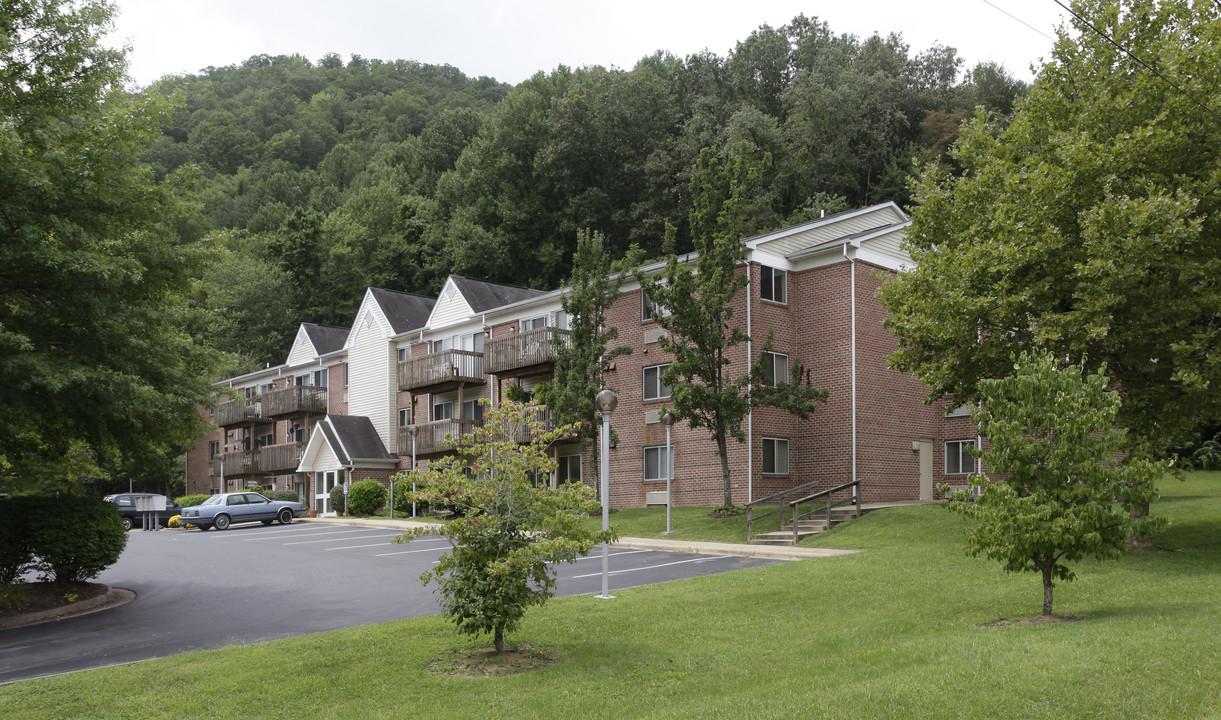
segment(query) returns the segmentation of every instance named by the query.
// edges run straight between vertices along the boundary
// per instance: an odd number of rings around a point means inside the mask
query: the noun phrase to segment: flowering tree
[[[553,594],[556,574],[549,564],[574,561],[600,542],[614,540],[613,533],[591,532],[582,521],[583,516],[599,509],[588,486],[572,482],[555,489],[533,480],[547,477],[556,465],[546,449],[554,442],[573,433],[573,425],[548,429],[537,404],[508,401],[486,412],[483,425],[456,439],[455,454],[432,463],[425,469],[400,474],[397,479],[417,484],[413,500],[458,508],[459,517],[449,522],[438,532],[453,545],[434,568],[420,575],[423,583],[437,582],[444,612],[464,635],[492,634],[497,652],[504,649],[504,634],[515,630],[529,606],[544,604]],[[404,543],[431,530],[417,528],[394,540]]]

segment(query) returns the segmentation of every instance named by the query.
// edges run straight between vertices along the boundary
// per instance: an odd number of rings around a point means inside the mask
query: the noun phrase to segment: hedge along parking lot
[[[297,522],[287,526],[239,525],[223,532],[187,530],[130,533],[128,547],[118,562],[98,578],[103,583],[136,591],[136,601],[112,610],[50,624],[0,632],[0,682],[4,682],[191,651],[263,641],[439,612],[430,588],[423,588],[417,579],[450,545],[435,536],[425,536],[405,545],[392,544],[396,530]],[[612,548],[612,589],[769,564],[777,561],[672,554]],[[559,594],[593,593],[600,591],[600,555],[559,567]]]

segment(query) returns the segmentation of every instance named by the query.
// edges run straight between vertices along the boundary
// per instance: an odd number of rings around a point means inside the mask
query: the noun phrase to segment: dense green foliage
[[[33,0],[0,5],[0,491],[56,490],[162,454],[169,447],[178,452],[203,429],[196,406],[209,400],[208,375],[214,371],[214,356],[192,340],[201,318],[189,300],[191,276],[200,273],[207,255],[196,234],[184,231],[190,209],[179,199],[190,169],[154,180],[137,158],[158,135],[170,109],[166,100],[155,93],[129,98],[118,85],[124,70],[123,53],[100,46],[98,38],[107,29],[112,8],[103,0]]]
[[[268,498],[276,501],[301,502],[301,498],[295,491],[287,490],[280,490],[267,493],[265,493]]]
[[[0,500],[0,523],[5,529],[0,532],[5,547],[0,552],[0,582],[11,582],[27,570],[38,571],[41,580],[64,583],[90,580],[117,561],[128,539],[115,504],[100,500],[71,495],[47,496],[27,495]]]
[[[960,403],[978,400],[981,380],[1008,375],[1017,351],[1031,347],[1046,348],[1093,371],[1103,365],[1125,398],[1118,420],[1127,430],[1126,449],[1159,455],[1184,444],[1198,428],[1221,421],[1221,209],[1221,126],[1216,99],[1221,77],[1221,6],[1202,0],[1087,0],[1076,5],[1086,18],[1142,60],[1139,64],[1079,21],[1064,30],[1051,57],[1007,129],[981,116],[968,123],[951,154],[961,174],[930,170],[919,185],[908,242],[917,268],[884,287],[882,298],[891,315],[888,324],[902,344],[891,365],[918,374],[935,400],[950,392]]]
[[[773,155],[774,163],[760,182],[760,227],[771,227],[854,205],[907,198],[906,182],[917,162],[942,152],[969,109],[980,103],[1004,116],[1025,88],[994,66],[981,66],[965,74],[954,50],[938,46],[914,55],[900,37],[835,35],[825,23],[800,16],[781,28],[761,27],[724,57],[706,52],[682,58],[660,53],[642,59],[630,70],[558,67],[511,88],[487,78],[470,79],[451,67],[328,56],[315,63],[298,56],[255,56],[243,64],[165,80],[150,90],[183,98],[170,126],[145,157],[161,176],[192,163],[201,169],[202,228],[214,232],[225,250],[204,276],[199,295],[212,314],[211,336],[221,347],[241,354],[243,369],[279,362],[299,321],[347,326],[367,285],[434,294],[450,272],[549,290],[569,275],[580,229],[606,238],[606,252],[618,260],[634,242],[652,256],[660,255],[666,223],[676,226],[678,247],[690,247],[690,183],[703,147],[723,154],[746,139]]]
[[[441,608],[463,635],[492,634],[496,651],[504,650],[504,636],[518,627],[529,607],[543,604],[555,593],[555,563],[572,562],[590,550],[594,543],[613,536],[587,528],[581,519],[599,506],[589,498],[593,489],[581,483],[567,483],[557,488],[532,483],[531,476],[546,476],[556,468],[547,447],[572,432],[573,426],[557,426],[549,431],[539,418],[537,405],[506,401],[486,412],[484,424],[456,441],[456,454],[431,463],[426,470],[414,469],[398,476],[417,485],[415,500],[459,508],[461,516],[436,531],[450,542],[453,550],[442,555],[436,567],[420,575],[423,582],[439,584]],[[432,530],[421,527],[394,540],[402,543]]]
[[[174,499],[175,502],[184,507],[189,507],[202,504],[210,495],[204,494],[194,494],[192,495],[185,495]]]
[[[1146,507],[1157,496],[1154,482],[1165,474],[1165,465],[1145,460],[1117,463],[1123,432],[1115,427],[1121,401],[1118,393],[1108,391],[1105,363],[1097,373],[1083,377],[1079,366],[1066,365],[1052,355],[1022,353],[1010,378],[981,380],[980,391],[983,402],[972,415],[990,444],[982,454],[985,469],[996,476],[972,475],[971,482],[979,497],[962,490],[942,504],[974,521],[967,533],[967,553],[1000,561],[1008,572],[1040,572],[1044,590],[1043,615],[1052,614],[1054,580],[1071,581],[1076,576],[1068,565],[1089,556],[1101,559],[1115,558],[1127,549],[1126,540],[1133,536],[1147,537],[1163,523],[1146,516],[1135,520],[1133,510]]]
[[[372,515],[385,505],[387,500],[386,486],[375,480],[366,478],[350,484],[347,502],[349,513],[355,516]]]

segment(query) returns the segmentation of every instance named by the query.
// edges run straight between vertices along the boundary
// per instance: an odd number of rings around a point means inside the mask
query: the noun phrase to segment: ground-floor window
[[[658,480],[667,479],[669,466],[668,459],[668,450],[666,446],[662,445],[660,446],[644,447],[644,480]]]
[[[560,455],[557,470],[557,479],[560,484],[567,482],[580,482],[582,478],[581,469],[581,457],[578,453],[574,455]]]
[[[789,443],[787,439],[771,438],[762,438],[762,445],[763,474],[789,474]]]
[[[343,468],[335,471],[315,472],[315,509],[320,516],[334,513],[330,498],[332,492],[342,493],[345,476]]]
[[[963,474],[971,474],[974,470],[974,458],[970,452],[975,446],[975,439],[965,440],[946,441],[945,446],[945,471],[946,475]]]

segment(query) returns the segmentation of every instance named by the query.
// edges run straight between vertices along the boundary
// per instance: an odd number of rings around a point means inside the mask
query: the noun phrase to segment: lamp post
[[[412,464],[411,471],[413,475],[412,492],[413,492],[412,513],[412,517],[414,520],[417,516],[416,502],[414,496],[416,489],[416,485],[414,480],[416,468],[416,440],[419,428],[415,424],[408,426],[408,433],[411,439],[412,447]]]
[[[666,443],[667,451],[666,455],[667,491],[667,528],[663,534],[672,534],[671,523],[672,491],[673,467],[673,461],[671,435],[671,427],[674,421],[674,417],[672,413],[667,411],[661,418],[661,422],[665,425],[667,441]]]
[[[610,416],[617,406],[617,395],[609,389],[603,389],[595,396],[595,407],[601,413],[602,421],[600,462],[601,468],[601,484],[602,528],[604,532],[609,531],[609,460],[610,438]],[[614,599],[609,594],[609,545],[605,540],[602,545],[602,594],[596,597],[603,599]]]

